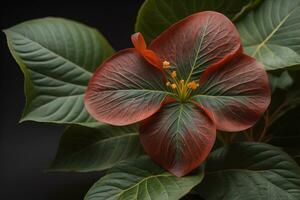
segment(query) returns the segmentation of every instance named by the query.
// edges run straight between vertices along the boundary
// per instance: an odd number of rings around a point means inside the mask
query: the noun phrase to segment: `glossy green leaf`
[[[197,188],[197,192],[207,200],[217,200],[221,199],[226,200],[264,200],[268,199],[273,200],[296,200],[300,199],[300,169],[297,165],[294,160],[289,157],[286,153],[275,147],[264,143],[236,143],[222,148],[212,153],[207,161],[206,170],[206,175],[202,183]]]
[[[300,64],[300,36],[299,38],[300,30],[300,0],[265,0],[257,9],[251,12],[242,20],[237,25],[238,29],[241,35],[245,51],[248,55],[256,57],[261,62],[262,62],[267,70],[273,70],[296,66]]]
[[[169,27],[169,26],[183,18],[194,13],[202,11],[215,11],[220,12],[224,14],[231,19],[236,19],[244,13],[251,9],[254,5],[261,1],[259,0],[242,0],[244,1],[236,0],[172,0],[146,0],[142,6],[139,12],[136,23],[135,28],[135,32],[141,32],[144,36],[146,41],[150,42],[163,31]]]
[[[61,138],[57,154],[50,168],[51,171],[78,171],[83,172],[109,169],[121,161],[134,159],[143,154],[143,149],[139,141],[137,129],[136,126],[118,127],[107,125],[102,125],[96,129],[79,126],[69,126],[63,134]]]
[[[95,121],[85,110],[83,102],[83,95],[94,70],[98,67],[103,60],[113,53],[113,49],[98,31],[76,22],[59,18],[44,18],[25,22],[5,30],[9,47],[11,52],[24,74],[25,78],[25,84],[26,104],[21,121],[30,120],[42,122],[67,123],[73,123],[87,125]]]
[[[91,187],[84,200],[132,200],[136,199],[141,200],[148,200],[152,199],[156,200],[176,200],[188,193],[193,187],[201,182],[203,178],[203,168],[199,168],[198,171],[191,175],[179,178],[165,171],[154,163],[147,156],[141,156],[138,160],[131,162],[125,162],[115,167]]]

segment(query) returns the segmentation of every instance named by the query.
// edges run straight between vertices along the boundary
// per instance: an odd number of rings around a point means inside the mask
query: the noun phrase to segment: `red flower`
[[[239,34],[231,21],[221,14],[214,12],[200,12],[185,18],[169,28],[160,35],[147,47],[141,34],[137,33],[131,37],[135,48],[126,49],[119,52],[104,62],[100,68],[95,72],[89,84],[85,97],[85,105],[90,114],[99,121],[114,125],[125,125],[140,122],[140,140],[146,152],[150,155],[152,159],[177,176],[183,176],[201,164],[206,158],[214,143],[217,129],[225,131],[239,131],[252,127],[269,105],[270,99],[270,93],[267,76],[263,66],[254,59],[244,54],[242,48]]]

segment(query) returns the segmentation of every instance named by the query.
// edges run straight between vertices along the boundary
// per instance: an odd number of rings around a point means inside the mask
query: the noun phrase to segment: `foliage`
[[[4,30],[10,51],[24,74],[26,104],[21,121],[31,121],[65,124],[67,127],[61,138],[57,154],[49,170],[58,171],[106,171],[105,175],[87,192],[85,200],[116,199],[208,199],[280,199],[295,200],[300,198],[300,70],[300,0],[248,0],[244,1],[230,0],[146,0],[138,13],[135,31],[140,33],[131,36],[134,48],[123,50],[113,55],[114,50],[98,31],[77,22],[60,18],[45,18],[28,21]],[[268,87],[267,76],[262,67],[267,70],[271,91]],[[272,98],[268,108],[270,94]]]
[[[21,121],[31,120],[41,122],[63,123],[78,124],[89,126],[95,121],[86,111],[83,104],[83,96],[88,82],[91,77],[93,72],[105,58],[113,53],[113,49],[98,31],[81,24],[69,20],[58,18],[44,18],[25,22],[8,29],[4,31],[6,35],[9,48],[11,52],[24,74],[25,78],[25,84],[26,104]]]

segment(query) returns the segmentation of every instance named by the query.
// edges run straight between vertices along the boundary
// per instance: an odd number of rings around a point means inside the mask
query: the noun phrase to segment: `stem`
[[[269,125],[270,125],[280,117],[282,111],[287,105],[287,101],[285,101],[270,115],[269,120]]]
[[[265,119],[264,126],[262,132],[259,137],[258,140],[258,142],[262,142],[266,135],[267,131],[267,129],[269,126],[270,121],[269,120],[269,112],[267,111],[264,117]]]

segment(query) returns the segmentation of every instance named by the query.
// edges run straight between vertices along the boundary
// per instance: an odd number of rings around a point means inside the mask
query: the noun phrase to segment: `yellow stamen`
[[[166,86],[171,88],[175,94],[181,102],[185,102],[188,101],[188,100],[191,95],[193,90],[197,89],[199,87],[199,83],[195,81],[188,81],[183,79],[179,79],[180,75],[177,79],[177,72],[174,70],[166,70],[166,71],[168,75],[168,81],[166,82]],[[165,70],[166,68],[166,66],[170,66],[170,64],[168,61],[164,61],[163,64]]]
[[[172,66],[170,66],[170,62],[166,61],[163,61],[163,69],[168,69]]]
[[[171,76],[172,78],[176,78],[177,74],[176,71],[172,71]]]
[[[178,88],[177,87],[177,85],[173,83],[172,85],[171,83],[171,88],[174,89]]]
[[[188,83],[187,87],[188,85],[188,89],[189,88],[193,90],[194,90],[200,85],[198,84],[194,81],[190,81],[192,82]]]

